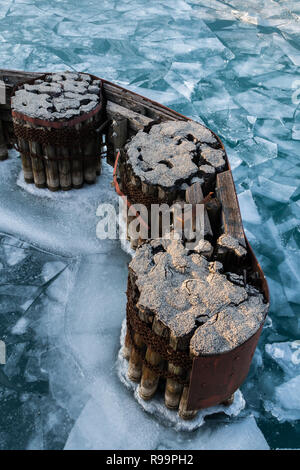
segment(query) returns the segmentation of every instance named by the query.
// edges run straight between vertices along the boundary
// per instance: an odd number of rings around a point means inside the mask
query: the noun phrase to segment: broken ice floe
[[[281,384],[276,386],[272,397],[265,400],[264,405],[265,409],[280,421],[294,421],[300,419],[300,396],[299,392],[300,386],[300,341],[298,341],[267,344],[265,347],[267,354],[280,366],[284,373],[284,380]]]

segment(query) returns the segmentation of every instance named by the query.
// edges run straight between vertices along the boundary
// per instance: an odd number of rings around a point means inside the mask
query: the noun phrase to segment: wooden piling
[[[130,359],[131,349],[131,340],[130,335],[128,329],[129,328],[126,328],[126,332],[123,346],[122,353],[123,357],[128,360]]]
[[[119,118],[115,117],[112,121],[108,134],[108,146],[109,150],[107,158],[107,162],[113,166],[114,166],[114,162],[117,154],[123,147],[128,137],[128,118]]]
[[[134,342],[143,347],[143,354],[136,355],[135,347],[131,351],[129,377],[137,382],[141,376],[139,394],[142,399],[149,400],[155,395],[161,377],[166,379],[164,398],[166,407],[174,410],[178,408],[181,419],[191,419],[195,417],[199,408],[197,404],[198,397],[194,387],[190,385],[194,378],[194,361],[201,361],[203,356],[220,355],[229,347],[233,349],[256,330],[264,316],[265,306],[262,296],[253,286],[245,287],[241,277],[233,272],[222,273],[222,264],[217,261],[210,261],[213,249],[211,243],[202,239],[194,249],[190,249],[188,243],[176,238],[156,239],[141,245],[138,249],[129,266],[131,277],[131,287],[127,291],[128,298],[127,319],[133,330]],[[196,383],[205,394],[208,378],[197,376]],[[196,188],[188,194],[190,201],[201,199],[202,195]],[[142,322],[149,322],[144,327],[132,313],[134,305]],[[230,246],[231,241],[229,235],[224,235],[225,239],[220,246]],[[248,295],[250,287],[255,299]],[[224,396],[220,397],[219,403],[224,402]],[[230,397],[225,401],[230,404]],[[208,371],[203,370],[204,377]],[[145,344],[147,349],[144,357]],[[229,334],[230,346],[227,340]]]
[[[182,122],[169,121],[167,122],[150,124],[137,132],[135,136],[124,145],[122,157],[119,161],[119,173],[124,176],[122,190],[132,204],[144,204],[149,212],[153,204],[167,204],[171,207],[176,201],[184,199],[185,191],[192,188],[196,184],[199,188],[197,193],[204,200],[203,189],[207,191],[214,187],[217,172],[222,168],[223,152],[214,148],[216,141],[212,133],[199,124],[191,122]],[[204,209],[204,236],[211,240],[213,236],[207,212]],[[200,200],[196,201],[191,204],[198,204]],[[157,227],[161,226],[157,220]],[[160,236],[164,235],[160,229]],[[207,142],[203,148],[203,142]]]
[[[96,182],[97,170],[97,155],[95,147],[95,143],[93,139],[88,140],[90,141],[85,142],[83,149],[84,157],[85,157],[84,162],[84,181],[88,184],[93,184]],[[85,121],[85,125],[92,124],[94,121],[93,116]],[[94,158],[90,157],[94,156]]]
[[[34,180],[32,166],[32,161],[30,155],[30,149],[29,144],[25,139],[19,138],[18,141],[18,145],[20,152],[22,163],[24,178],[25,182],[29,184],[35,183],[34,182]],[[27,129],[30,126],[26,125]]]
[[[78,156],[78,149],[73,148],[72,151],[73,155],[72,156],[72,185],[74,189],[80,189],[83,185],[84,180],[83,169],[83,161],[80,154],[80,159],[76,159],[76,156]],[[80,130],[82,126],[81,123],[75,125],[76,130]]]

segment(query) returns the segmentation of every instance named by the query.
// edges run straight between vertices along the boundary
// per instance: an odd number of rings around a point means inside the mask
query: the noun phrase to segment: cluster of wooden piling
[[[45,76],[22,85],[15,92],[12,98],[12,109],[14,129],[17,139],[17,143],[21,156],[25,182],[34,184],[39,188],[48,187],[51,191],[77,189],[81,188],[84,183],[93,184],[101,171],[101,128],[105,120],[105,112],[102,102],[101,82],[86,74],[65,73]]]

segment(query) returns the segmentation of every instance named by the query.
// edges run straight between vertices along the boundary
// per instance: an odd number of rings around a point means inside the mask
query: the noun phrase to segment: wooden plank
[[[246,248],[245,238],[241,216],[231,171],[229,170],[224,172],[217,175],[216,188],[218,198],[221,203],[222,207],[222,221],[224,233],[225,233],[237,239],[242,246]]]

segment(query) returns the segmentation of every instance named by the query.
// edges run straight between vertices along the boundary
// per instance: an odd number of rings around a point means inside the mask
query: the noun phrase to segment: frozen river
[[[77,70],[89,72],[127,87],[162,103],[207,125],[221,137],[226,147],[232,167],[247,235],[268,279],[271,295],[271,309],[247,380],[241,389],[245,402],[231,417],[221,413],[209,416],[201,427],[192,431],[177,430],[175,425],[167,426],[158,418],[144,411],[118,378],[116,365],[121,327],[125,315],[127,266],[129,258],[117,241],[101,241],[96,238],[97,208],[101,202],[118,201],[111,187],[112,169],[106,165],[97,185],[75,192],[51,194],[46,190],[37,191],[23,184],[20,175],[21,163],[16,152],[11,150],[9,160],[0,163],[0,339],[7,344],[7,364],[0,366],[0,449],[110,448],[189,449],[242,448],[300,448],[300,270],[300,192],[299,188],[300,120],[300,7],[293,1],[252,0],[216,1],[167,1],[25,0],[2,0],[0,6],[0,67],[33,71]]]

